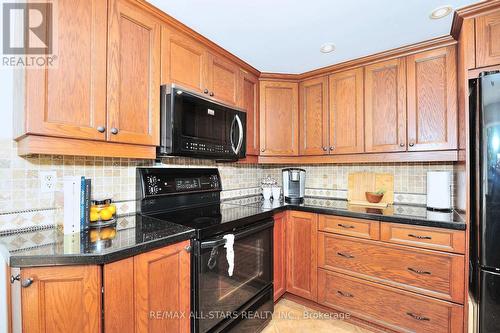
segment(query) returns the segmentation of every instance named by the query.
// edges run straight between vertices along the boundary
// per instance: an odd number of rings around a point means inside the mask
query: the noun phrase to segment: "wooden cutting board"
[[[385,193],[381,201],[382,203],[393,204],[394,200],[394,175],[387,173],[356,172],[358,173],[350,173],[348,176],[348,201],[356,201],[354,202],[366,201],[365,191],[375,192],[381,189],[385,190]]]

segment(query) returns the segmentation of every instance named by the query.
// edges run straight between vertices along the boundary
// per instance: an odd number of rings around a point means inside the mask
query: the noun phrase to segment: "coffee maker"
[[[306,173],[304,169],[292,168],[286,168],[282,170],[283,182],[283,195],[285,199],[285,202],[294,203],[299,203],[303,202],[305,191],[305,183]]]

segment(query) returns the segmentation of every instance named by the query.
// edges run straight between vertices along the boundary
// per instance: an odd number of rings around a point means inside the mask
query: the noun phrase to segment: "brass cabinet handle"
[[[355,258],[355,257],[349,254],[346,254],[341,252],[337,252],[337,255],[341,256],[348,259],[352,259]]]
[[[409,237],[412,237],[418,239],[424,239],[429,240],[433,238],[430,236],[423,236],[412,234],[408,234]]]
[[[118,129],[113,127],[111,130],[111,133],[115,135],[118,134],[119,130],[118,132]]]
[[[30,286],[31,286],[34,281],[33,278],[28,278],[26,279],[21,282],[21,286],[24,288],[26,288]]]
[[[430,318],[425,317],[418,315],[415,314],[411,312],[407,312],[406,314],[416,320],[421,321],[430,321]]]
[[[347,297],[351,298],[355,296],[354,295],[350,293],[340,291],[339,289],[337,292],[337,294],[338,294],[343,297]]]
[[[431,275],[431,272],[427,271],[424,271],[412,268],[413,267],[408,267],[407,270],[420,275]]]
[[[105,127],[101,126],[98,126],[97,129],[98,132],[103,133],[105,132]]]
[[[338,226],[343,228],[350,229],[354,229],[355,227],[351,225],[348,225],[339,223]]]

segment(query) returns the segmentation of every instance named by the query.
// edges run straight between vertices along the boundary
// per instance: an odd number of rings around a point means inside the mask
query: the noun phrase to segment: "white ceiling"
[[[378,0],[209,0],[148,0],[148,1],[193,29],[263,72],[299,73],[405,45],[449,34],[453,15],[437,20],[430,20],[429,15],[434,8],[444,5],[450,5],[455,9],[478,1],[466,0]],[[335,43],[336,51],[329,54],[320,53],[319,48],[325,42]]]

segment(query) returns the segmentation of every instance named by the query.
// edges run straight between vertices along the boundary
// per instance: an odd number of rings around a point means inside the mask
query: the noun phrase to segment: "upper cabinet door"
[[[299,133],[300,143],[300,155],[321,155],[328,154],[329,145],[328,140],[328,77],[322,77],[304,81],[300,83],[299,88],[300,93],[299,96],[300,103],[299,112],[299,119],[300,129]]]
[[[416,54],[407,57],[408,92],[408,151],[415,151],[457,149],[457,86],[455,45]]]
[[[259,143],[260,139],[259,134],[259,85],[257,77],[240,69],[240,76],[239,83],[240,81],[239,101],[238,105],[246,111],[247,135],[247,149],[246,151],[247,155],[259,155]]]
[[[21,134],[30,133],[36,134],[86,139],[105,140],[106,136],[104,132],[106,125],[106,48],[107,8],[106,1],[95,0],[58,1],[58,10],[55,19],[60,29],[56,35],[58,47],[57,52],[57,65],[52,68],[34,69],[26,70],[26,97],[25,102],[27,117],[26,128],[21,129]]]
[[[192,89],[199,92],[204,92],[208,93],[207,72],[208,55],[206,50],[202,44],[187,36],[163,27],[162,30],[162,58],[161,63],[162,79],[162,84],[167,84],[174,83],[186,88]]]
[[[370,65],[365,68],[365,152],[383,152],[406,151],[406,77],[405,58],[400,58]]]
[[[21,289],[22,325],[22,333],[55,333],[78,332],[84,333],[101,332],[101,271],[99,266],[95,265],[85,266],[64,266],[25,268],[21,270],[22,282],[30,278],[33,284]]]
[[[260,135],[261,155],[268,156],[297,156],[299,151],[298,146],[298,84],[293,82],[264,81],[260,81]]]
[[[227,104],[236,106],[238,101],[238,91],[239,67],[233,63],[221,57],[214,54],[209,54],[208,70],[209,84],[209,96]]]
[[[500,64],[500,12],[496,12],[491,14],[477,17],[475,20],[476,24],[476,67],[482,67]]]
[[[149,145],[158,145],[159,139],[160,42],[160,23],[154,16],[124,0],[111,0],[109,11],[108,60],[108,140],[118,142]]]
[[[330,101],[330,113],[329,117],[330,129],[330,145],[329,149],[331,154],[339,154],[360,153],[364,151],[364,130],[363,83],[363,67],[331,75],[329,76]]]

